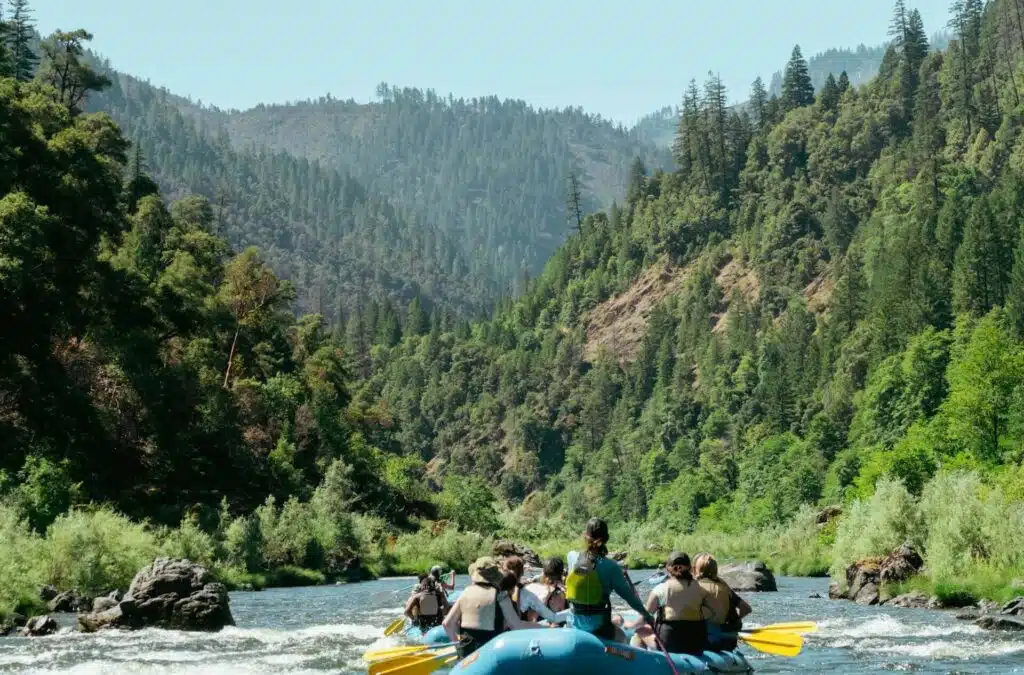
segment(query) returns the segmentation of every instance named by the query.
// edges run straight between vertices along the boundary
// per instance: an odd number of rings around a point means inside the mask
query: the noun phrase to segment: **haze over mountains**
[[[280,273],[297,284],[299,310],[319,311],[334,320],[374,299],[390,299],[403,306],[417,296],[429,306],[444,306],[460,315],[484,311],[501,295],[521,292],[524,280],[537,274],[573,228],[567,209],[567,180],[571,172],[580,180],[583,213],[603,209],[624,197],[632,160],[639,158],[648,172],[675,167],[669,149],[678,125],[678,108],[668,107],[647,117],[628,130],[580,109],[542,110],[519,101],[488,97],[466,100],[422,90],[378,86],[378,102],[364,103],[327,97],[290,104],[261,105],[246,111],[226,111],[197,103],[112,69],[113,88],[92,98],[91,107],[109,112],[138,144],[146,166],[169,194],[202,193],[218,206],[225,233],[235,245],[257,244]],[[829,72],[847,71],[855,85],[876,74],[884,48],[861,48],[836,49],[809,59],[811,79],[819,86]],[[777,75],[769,90],[777,94],[781,85]]]

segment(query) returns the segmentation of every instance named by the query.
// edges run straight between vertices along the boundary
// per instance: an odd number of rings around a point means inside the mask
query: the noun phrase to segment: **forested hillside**
[[[630,162],[639,155],[651,170],[671,167],[669,152],[639,143],[622,129],[579,109],[538,110],[521,101],[487,97],[468,100],[441,97],[432,91],[379,86],[380,102],[367,104],[326,98],[287,105],[264,105],[242,112],[225,112],[183,104],[179,106],[185,115],[198,119],[210,133],[224,132],[236,148],[267,148],[316,161],[352,175],[374,193],[383,195],[416,220],[435,224],[461,243],[476,272],[487,273],[504,285],[519,282],[525,274],[536,275],[575,225],[566,208],[567,178],[572,171],[580,181],[585,211],[606,207],[624,194]]]
[[[844,71],[853,86],[862,86],[877,74],[887,49],[888,43],[868,48],[862,44],[854,48],[833,48],[812,56],[808,60],[808,72],[816,91],[820,91],[830,74],[837,78]],[[666,107],[639,120],[631,131],[642,141],[664,147],[670,146],[675,134],[680,111],[677,107]],[[767,88],[769,96],[782,94],[784,71],[780,70],[774,73]],[[940,31],[932,38],[931,49],[942,50],[948,46],[949,36],[945,31]]]
[[[727,109],[728,93],[716,77],[685,91],[673,148],[678,171],[658,172],[632,161],[622,205],[590,214],[518,299],[505,298],[486,321],[455,320],[442,312],[372,303],[330,332],[316,314],[293,318],[293,286],[274,275],[255,248],[234,253],[220,236],[219,202],[192,196],[167,204],[109,117],[81,112],[84,99],[109,85],[81,60],[88,33],[57,33],[43,44],[38,73],[13,24],[0,57],[0,355],[0,612],[14,608],[39,582],[115,587],[157,550],[204,560],[227,580],[301,565],[321,580],[357,567],[414,569],[438,561],[464,566],[498,536],[530,539],[558,552],[591,514],[613,521],[613,545],[642,555],[673,548],[765,557],[783,571],[838,573],[852,560],[882,553],[909,539],[924,552],[929,584],[943,591],[1000,597],[1024,574],[1024,239],[1024,108],[1021,104],[1024,0],[963,0],[953,6],[954,40],[947,51],[931,51],[919,16],[896,1],[894,38],[875,79],[858,89],[841,73],[815,91],[807,62],[795,52],[774,100],[759,80],[743,110]],[[221,175],[241,190],[286,156],[224,166]],[[148,120],[155,157],[186,152]],[[93,548],[117,552],[117,569],[88,567]]]
[[[277,273],[297,286],[299,311],[319,312],[332,322],[365,309],[370,302],[387,300],[404,309],[413,299],[469,315],[487,310],[502,289],[487,268],[473,262],[454,237],[433,223],[404,215],[394,205],[350,176],[312,161],[267,149],[235,150],[224,134],[213,135],[179,110],[185,101],[132,77],[107,70],[112,86],[90,98],[90,109],[109,113],[134,144],[142,165],[170,198],[201,194],[212,203],[215,231],[237,247],[258,246]]]
[[[1024,473],[1021,468],[1024,266],[1020,227],[1024,206],[1024,108],[1020,107],[1022,36],[1014,0],[989,3],[968,0],[955,6],[956,39],[947,52],[931,52],[919,15],[897,3],[895,37],[873,82],[857,90],[846,77],[828,78],[816,96],[807,63],[797,53],[786,68],[781,95],[774,105],[759,87],[743,114],[726,110],[727,95],[716,78],[685,93],[675,147],[679,172],[655,176],[635,173],[623,208],[595,214],[557,254],[527,293],[466,335],[429,335],[377,353],[370,378],[355,389],[354,406],[369,405],[383,398],[395,412],[404,450],[423,456],[438,479],[466,475],[492,482],[500,498],[551,529],[572,528],[595,511],[625,522],[652,524],[635,537],[659,538],[658,532],[760,532],[795,521],[804,529],[789,542],[838,564],[914,538],[926,549],[934,577],[953,580],[979,566],[1007,575],[1024,563],[1010,543],[1020,534]],[[817,537],[813,508],[841,503],[851,514]],[[970,554],[955,541],[983,540]]]

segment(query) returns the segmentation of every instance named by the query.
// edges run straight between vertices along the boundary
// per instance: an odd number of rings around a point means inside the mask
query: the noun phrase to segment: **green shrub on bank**
[[[126,589],[138,571],[159,556],[160,549],[156,536],[143,524],[136,523],[106,507],[99,507],[89,510],[75,509],[57,518],[48,530],[43,549],[46,568],[46,581],[62,589],[75,589],[86,594],[97,595],[116,589]]]
[[[44,569],[39,563],[42,544],[41,538],[31,531],[27,523],[15,507],[0,502],[0,621],[16,611],[27,614],[42,609],[38,591],[44,580]]]
[[[447,568],[465,572],[475,559],[492,551],[494,539],[475,533],[463,532],[453,528],[449,528],[437,535],[425,530],[412,534],[399,535],[396,539],[388,569],[391,573],[411,575],[429,570],[431,566],[439,564]]]

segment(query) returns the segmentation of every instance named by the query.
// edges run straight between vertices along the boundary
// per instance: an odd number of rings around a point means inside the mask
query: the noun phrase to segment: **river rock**
[[[525,565],[533,567],[542,567],[542,563],[538,555],[530,548],[506,540],[502,540],[495,543],[492,550],[494,555],[504,558],[515,555],[523,559]]]
[[[892,599],[886,604],[897,607],[908,608],[923,609],[928,607],[930,599],[928,595],[920,591],[911,591],[911,592],[900,595]]]
[[[58,593],[57,588],[53,585],[46,585],[40,588],[40,599],[44,602],[48,603],[52,600],[57,597]]]
[[[968,607],[956,612],[954,616],[957,620],[968,621],[976,621],[984,615],[983,611],[977,607]]]
[[[1000,611],[1000,614],[1018,616],[1024,616],[1024,596],[1020,596],[1003,606]]]
[[[48,607],[51,612],[58,613],[68,613],[82,611],[90,611],[92,607],[92,599],[82,595],[76,591],[72,590],[59,593],[49,601]]]
[[[119,601],[107,596],[103,596],[94,599],[91,611],[93,613],[99,613],[104,612],[115,607],[119,604]]]
[[[993,630],[1001,630],[1024,631],[1024,618],[1006,615],[987,615],[981,617],[975,621],[975,624],[983,628]]]
[[[616,551],[608,553],[607,557],[613,560],[618,563],[624,562],[628,556],[628,552],[622,551]]]
[[[879,603],[880,599],[879,589],[880,585],[880,559],[866,559],[852,564],[846,570],[847,585],[848,589],[846,594],[847,598],[863,605],[874,605]]]
[[[890,553],[880,564],[880,581],[885,584],[902,582],[917,574],[923,566],[923,559],[909,542],[902,545]]]
[[[752,591],[763,592],[777,591],[777,585],[773,574],[764,562],[756,560],[754,561],[732,563],[725,565],[719,569],[719,577],[727,583],[735,592],[748,592]]]
[[[24,627],[20,630],[19,634],[24,637],[39,637],[49,635],[57,632],[59,628],[57,621],[50,615],[34,617],[28,621]]]
[[[809,594],[808,598],[811,599],[822,599],[822,595],[816,592],[812,592],[814,593]]]
[[[108,628],[130,628],[156,627],[200,631],[215,631],[234,623],[226,589],[222,584],[213,582],[212,576],[205,568],[188,560],[161,558],[137,574],[124,598],[115,606],[105,610],[79,616],[79,626],[86,633]]]
[[[837,582],[830,582],[828,590],[828,597],[833,600],[844,599],[846,598],[845,594],[842,589],[841,585]]]

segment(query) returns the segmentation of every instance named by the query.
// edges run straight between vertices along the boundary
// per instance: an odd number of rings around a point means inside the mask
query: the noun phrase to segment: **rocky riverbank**
[[[896,595],[891,594],[890,589],[909,581],[915,576],[925,572],[923,559],[910,543],[905,543],[883,558],[867,558],[851,564],[845,571],[845,585],[835,580],[829,587],[829,598],[835,600],[849,600],[865,606],[882,605],[905,608],[943,610],[957,610],[956,619],[973,621],[978,627],[994,630],[1011,630],[1024,631],[1024,595],[1004,604],[958,596],[943,598],[916,590]]]
[[[81,632],[94,632],[106,629],[139,629],[153,627],[192,631],[215,631],[234,624],[227,590],[223,584],[216,582],[207,568],[186,559],[159,558],[138,572],[126,593],[114,591],[105,596],[90,598],[75,591],[58,592],[51,586],[42,588],[40,596],[52,614],[78,612],[77,626]],[[14,615],[5,626],[0,626],[0,636],[15,633],[26,638],[53,634],[60,626],[50,614],[30,618]]]

